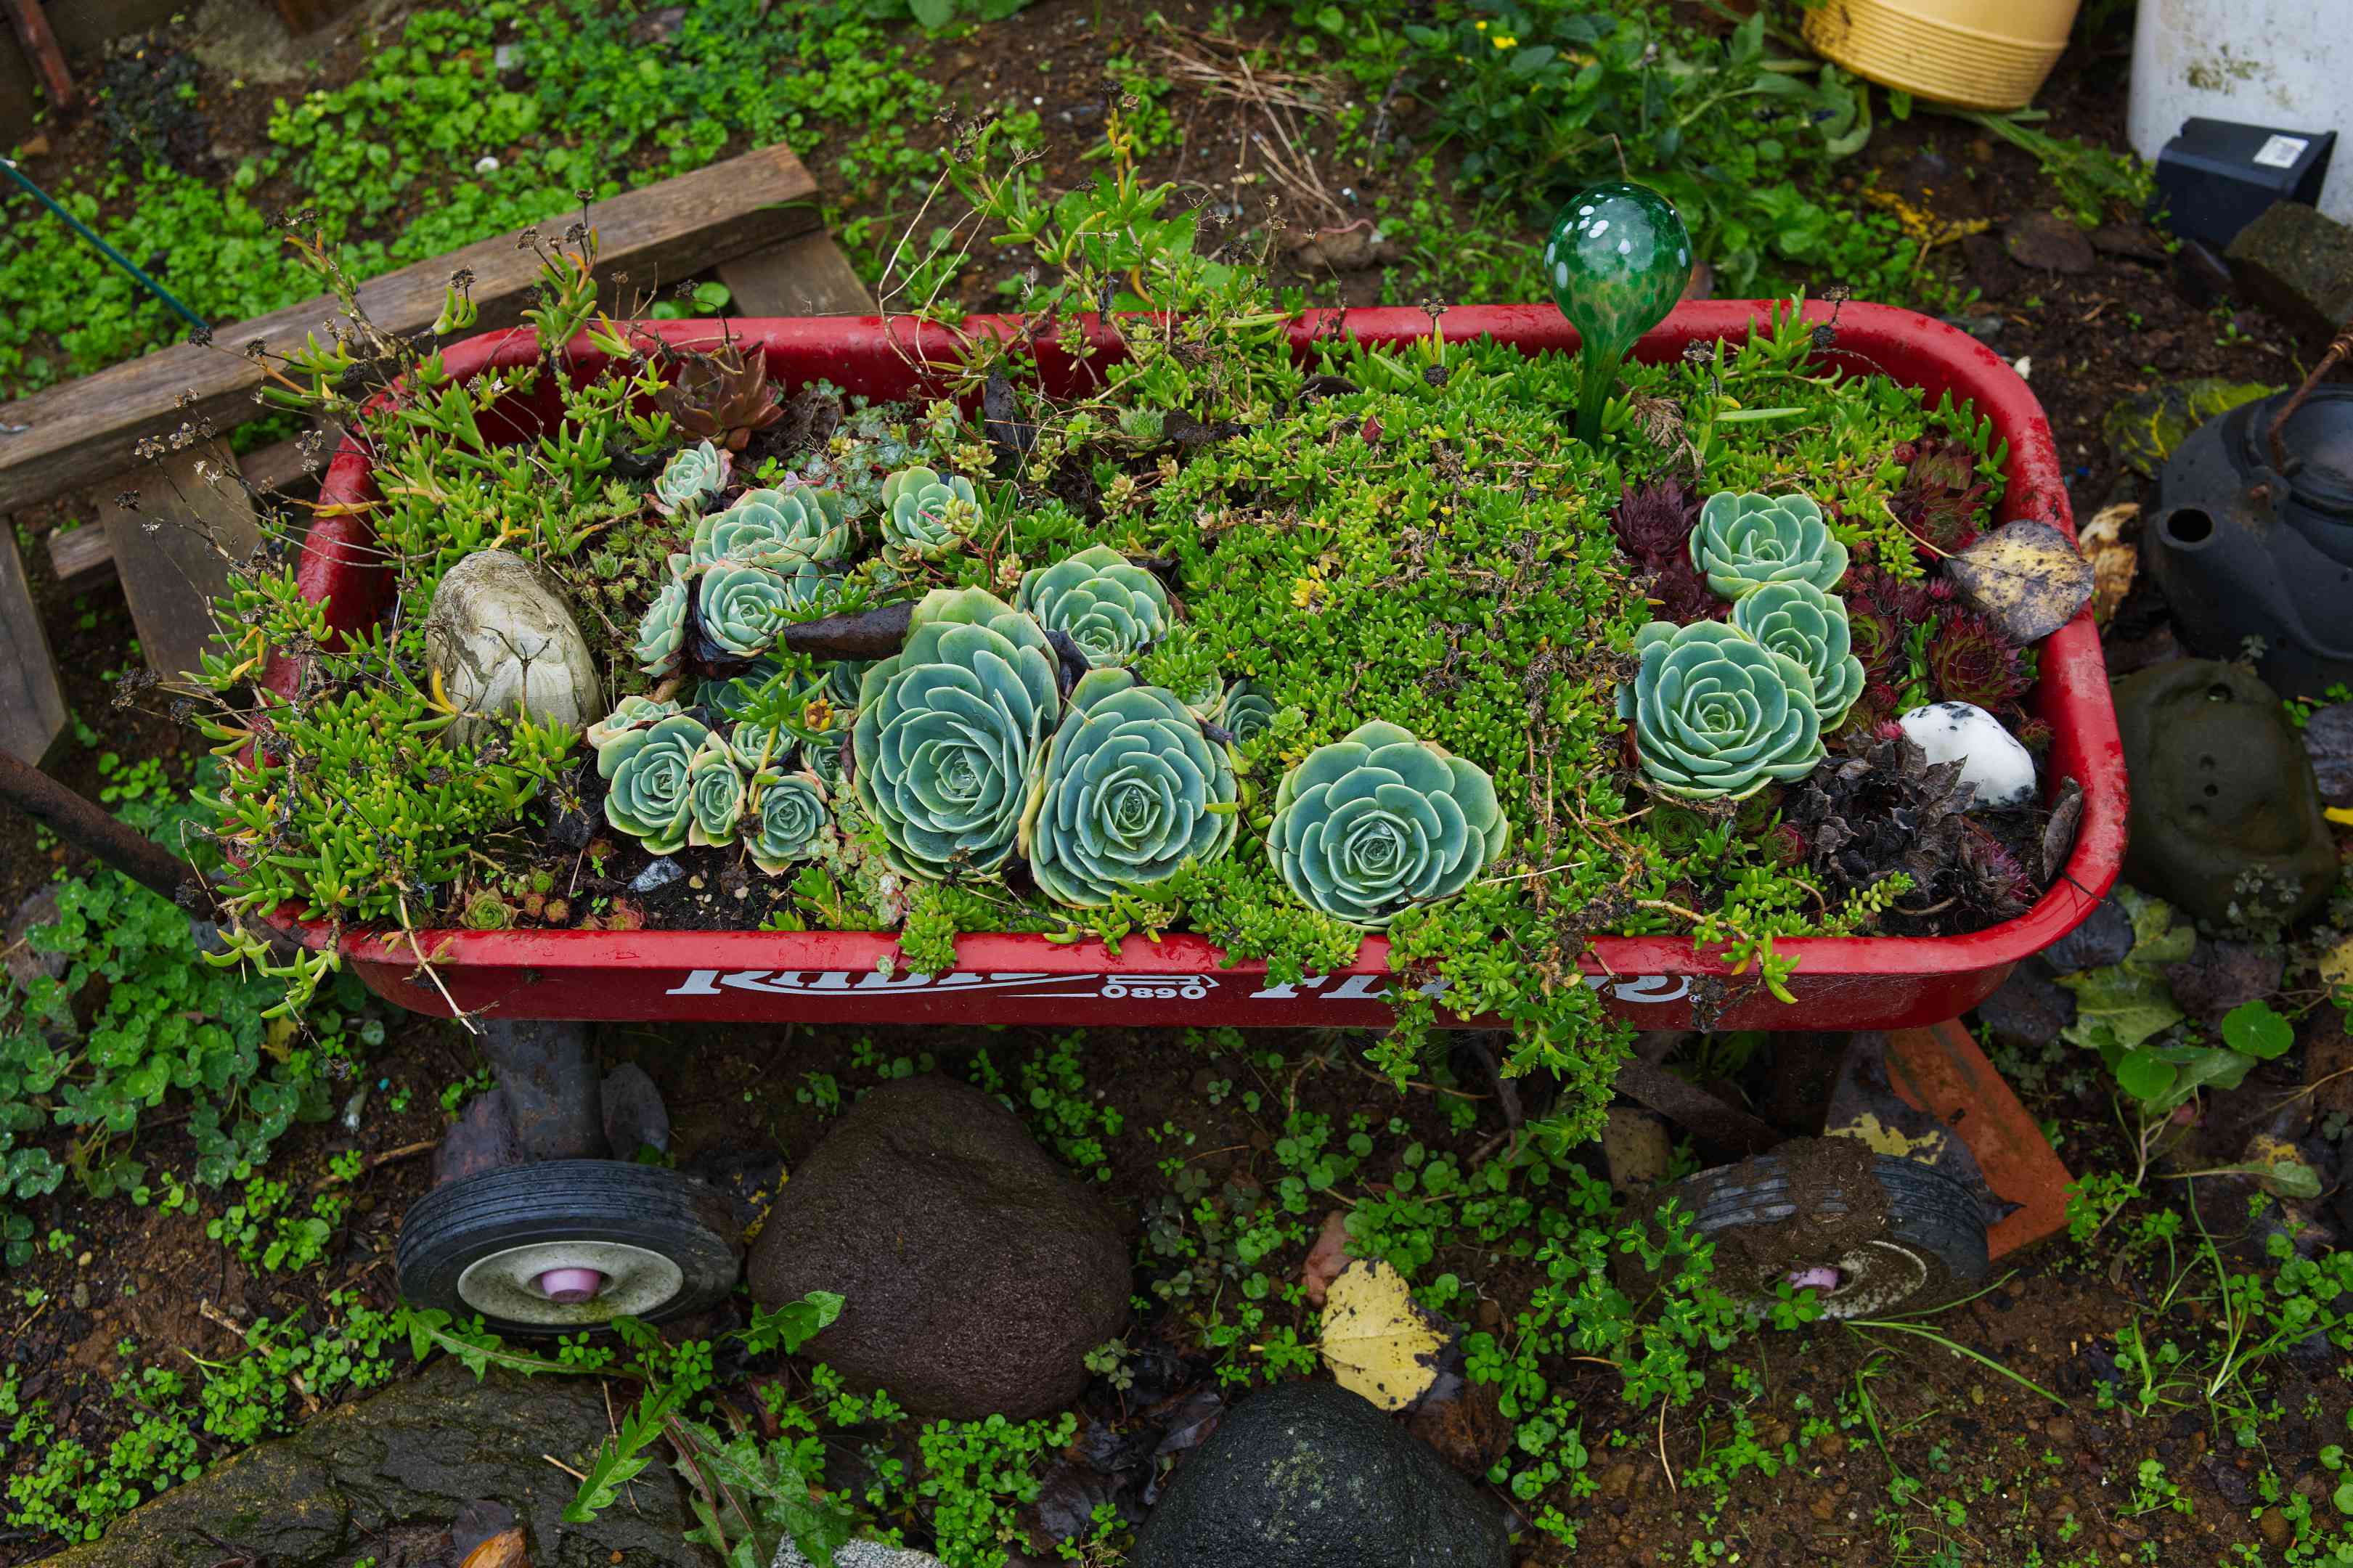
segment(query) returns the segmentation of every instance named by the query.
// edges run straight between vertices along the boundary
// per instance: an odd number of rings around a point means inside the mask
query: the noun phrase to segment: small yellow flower
[[[1474,29],[1483,31],[1487,28],[1489,24],[1486,20],[1482,19],[1474,22]]]
[[[1307,572],[1294,581],[1292,592],[1292,600],[1294,609],[1312,609],[1326,593],[1328,586],[1320,565],[1309,567]]]
[[[1498,50],[1516,47],[1518,44],[1517,38],[1506,34],[1498,33],[1492,37],[1491,42]]]
[[[832,728],[835,713],[834,706],[825,698],[821,696],[810,700],[805,706],[802,717],[804,727],[810,731],[820,733]]]

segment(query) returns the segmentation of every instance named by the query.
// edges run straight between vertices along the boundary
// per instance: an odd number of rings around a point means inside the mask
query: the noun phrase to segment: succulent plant
[[[959,875],[996,876],[1012,855],[1033,772],[1061,714],[1057,659],[1037,623],[982,589],[934,590],[916,606],[902,650],[865,672],[853,736],[855,794],[885,837],[887,859],[909,874],[938,880]]]
[[[1976,542],[1990,487],[1976,474],[1977,454],[1959,443],[1933,437],[1917,443],[1907,464],[1905,481],[1888,504],[1908,531],[1945,553],[1958,553]]]
[[[678,669],[688,629],[691,611],[690,591],[686,584],[673,578],[664,582],[641,620],[632,653],[643,673],[657,679],[668,677]]]
[[[2022,653],[1986,618],[1976,612],[1954,609],[1942,616],[1927,644],[1927,660],[1930,680],[1942,699],[1965,702],[1995,711],[2019,699],[2032,683]]]
[[[760,352],[746,353],[739,344],[729,343],[714,351],[675,353],[662,368],[667,384],[654,397],[657,407],[670,416],[674,428],[690,438],[702,438],[740,452],[751,432],[774,424],[783,412],[768,386],[766,359]]]
[[[695,704],[712,710],[719,720],[730,722],[740,721],[752,714],[755,708],[773,701],[785,689],[776,684],[792,669],[793,666],[771,654],[760,658],[731,674],[701,680],[695,691]]]
[[[926,467],[914,467],[888,475],[881,487],[881,531],[887,553],[898,560],[934,557],[959,543],[977,515],[977,494],[971,481],[961,475],[943,475]]]
[[[1683,484],[1670,478],[1624,490],[1612,516],[1612,530],[1622,550],[1643,564],[1655,567],[1666,559],[1686,556],[1689,538],[1700,512],[1697,498]]]
[[[1110,546],[1092,545],[1049,567],[1034,569],[1024,574],[1013,604],[1033,616],[1047,631],[1068,635],[1094,668],[1125,667],[1164,633],[1173,618],[1167,590],[1151,571],[1134,565]]]
[[[806,742],[800,756],[805,769],[822,782],[829,792],[839,792],[846,784],[844,754],[851,741],[851,727],[846,722]]]
[[[1658,793],[1689,800],[1741,799],[1777,780],[1795,780],[1810,773],[1825,756],[1810,675],[1804,665],[1752,639],[1734,625],[1704,620],[1683,627],[1653,621],[1637,635],[1640,671],[1618,694],[1619,714],[1634,724],[1641,770]]]
[[[1571,197],[1552,225],[1543,256],[1546,273],[1561,312],[1579,332],[1581,372],[1577,429],[1577,438],[1591,445],[1600,440],[1604,406],[1618,368],[1641,335],[1666,317],[1690,281],[1690,236],[1672,204],[1658,193],[1641,185],[1615,182],[1590,187]]]
[[[855,659],[838,659],[825,666],[823,693],[839,714],[854,717],[860,704],[860,695],[864,673],[876,661]]]
[[[665,516],[693,515],[702,510],[725,486],[732,469],[732,456],[705,440],[680,450],[670,458],[655,480],[653,488],[654,509]]]
[[[1314,751],[1280,783],[1267,843],[1271,861],[1290,889],[1310,907],[1353,926],[1380,930],[1412,905],[1449,898],[1461,891],[1503,849],[1510,833],[1488,773],[1395,724],[1374,721]]]
[[[839,560],[849,549],[845,500],[837,491],[806,487],[762,489],[747,491],[723,512],[707,515],[698,522],[687,560],[693,565],[705,567],[724,560],[783,569],[802,563]]]
[[[707,569],[700,580],[698,617],[702,634],[719,656],[728,658],[752,658],[770,648],[785,626],[821,607],[837,580],[807,560],[777,570],[723,559]]]
[[[773,876],[786,871],[795,863],[814,858],[830,820],[828,786],[810,772],[784,773],[768,769],[754,776],[750,818],[742,834],[751,859],[763,871]]]
[[[673,701],[658,701],[640,695],[630,695],[620,699],[609,714],[586,728],[586,740],[593,751],[600,752],[614,740],[629,731],[649,727],[681,711],[680,704]]]
[[[688,844],[699,847],[720,847],[733,842],[744,810],[746,795],[745,779],[727,742],[715,733],[707,733],[689,765],[690,815]]]
[[[712,735],[705,726],[689,715],[675,715],[618,735],[597,752],[598,773],[609,784],[605,802],[606,819],[615,829],[641,840],[649,853],[666,856],[685,846],[693,825],[691,772],[695,757]]]
[[[1689,542],[1691,561],[1718,596],[1733,600],[1767,582],[1806,581],[1828,594],[1835,590],[1848,565],[1848,550],[1831,532],[1817,502],[1801,493],[1776,496],[1720,490],[1707,499]]]
[[[1138,683],[1124,668],[1092,669],[1077,682],[1034,784],[1020,825],[1018,844],[1040,889],[1058,902],[1076,907],[1106,906],[1115,892],[1164,881],[1187,861],[1216,858],[1231,847],[1237,826],[1238,782],[1227,747],[1208,739],[1198,720],[1173,692]]]
[[[1840,598],[1805,582],[1781,582],[1760,585],[1735,603],[1730,618],[1735,626],[1767,647],[1791,658],[1805,667],[1812,683],[1813,703],[1822,734],[1835,731],[1863,689],[1866,673],[1862,661],[1852,653],[1848,612]]]
[[[1270,697],[1250,680],[1244,679],[1235,681],[1226,691],[1216,720],[1232,737],[1237,747],[1246,744],[1271,727],[1278,710]]]

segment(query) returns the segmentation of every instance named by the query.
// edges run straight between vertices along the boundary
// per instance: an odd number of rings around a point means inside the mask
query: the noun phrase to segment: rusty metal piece
[[[5,5],[26,56],[38,72],[53,110],[62,110],[72,108],[78,100],[78,92],[54,34],[47,24],[39,0],[0,0],[0,5]]]
[[[1761,1153],[1785,1141],[1780,1132],[1748,1111],[1731,1105],[1656,1065],[1636,1058],[1620,1067],[1616,1081],[1617,1090],[1707,1141],[1746,1154]]]
[[[56,833],[58,837],[165,898],[191,909],[203,909],[207,903],[206,883],[195,867],[38,770],[0,751],[0,801]]]
[[[2339,363],[2353,356],[2353,321],[2347,321],[2296,390],[2275,412],[2266,430],[2266,443],[2274,468],[2285,473],[2287,463],[2281,435],[2286,422],[2298,410],[2321,381]]]
[[[484,1021],[480,1047],[505,1101],[516,1141],[527,1161],[603,1158],[607,1152],[603,1125],[600,1080],[586,1023],[491,1018]]]
[[[1996,1259],[2064,1229],[2070,1175],[2035,1121],[1957,1019],[1926,1027],[1888,1031],[1886,1060],[1890,1085],[1901,1099],[1928,1113],[1967,1145],[1993,1194],[2019,1207],[1988,1228],[1989,1254]]]

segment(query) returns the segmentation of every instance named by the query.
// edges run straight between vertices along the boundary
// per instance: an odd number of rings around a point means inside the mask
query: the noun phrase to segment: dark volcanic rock
[[[291,1437],[263,1444],[151,1501],[118,1521],[103,1539],[47,1559],[57,1568],[210,1568],[245,1557],[271,1568],[303,1568],[348,1562],[396,1534],[429,1535],[489,1500],[509,1507],[525,1530],[531,1563],[554,1568],[712,1568],[716,1559],[681,1538],[691,1522],[675,1479],[664,1465],[649,1466],[631,1486],[633,1506],[610,1508],[591,1526],[567,1526],[560,1520],[577,1483],[543,1456],[585,1469],[609,1432],[606,1405],[595,1379],[523,1378],[494,1370],[479,1382],[454,1361],[443,1360],[412,1380],[322,1415]]]
[[[1978,1006],[1978,1017],[1989,1027],[1996,1041],[2015,1049],[2035,1049],[2052,1043],[2075,1021],[2077,1007],[2074,994],[2060,986],[2032,960],[2021,963],[2000,988]]]
[[[1504,1568],[1510,1561],[1504,1510],[1450,1468],[1428,1445],[1410,1436],[1363,1398],[1335,1384],[1313,1380],[1282,1384],[1254,1394],[1229,1414],[1212,1438],[1181,1466],[1138,1537],[1126,1568]]]
[[[749,1281],[755,1299],[773,1306],[822,1289],[846,1298],[842,1317],[813,1342],[811,1352],[863,1385],[883,1387],[916,1415],[976,1419],[994,1413],[1024,1419],[1066,1407],[1085,1386],[1084,1354],[1121,1334],[1131,1289],[1127,1248],[1109,1210],[1032,1142],[1019,1121],[990,1096],[950,1079],[930,1076],[884,1085],[863,1099],[789,1174],[750,1257]]]
[[[2063,974],[2112,966],[2124,961],[2135,945],[2136,934],[2128,917],[2116,899],[2104,899],[2080,925],[2040,954],[2053,973]]]

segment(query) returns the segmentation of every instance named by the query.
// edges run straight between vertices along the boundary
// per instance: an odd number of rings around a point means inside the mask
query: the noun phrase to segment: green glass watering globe
[[[1579,440],[1598,444],[1606,398],[1619,366],[1641,334],[1662,321],[1682,295],[1691,272],[1691,244],[1687,231],[1671,202],[1648,187],[1620,182],[1593,185],[1572,197],[1553,223],[1544,252],[1546,272],[1558,307],[1581,337],[1581,381],[1577,431]]]

